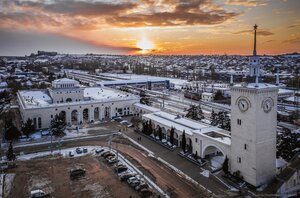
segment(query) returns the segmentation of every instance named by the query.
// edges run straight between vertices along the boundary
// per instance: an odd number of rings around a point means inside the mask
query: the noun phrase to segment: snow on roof
[[[176,128],[176,130],[182,131],[184,130],[187,134],[192,135],[194,130],[195,133],[196,132],[200,132],[206,131],[207,128],[211,128],[211,126],[194,121],[184,118],[177,117],[176,115],[172,115],[172,114],[160,111],[155,113],[147,114],[143,115],[143,117],[150,119],[167,126]]]
[[[102,85],[113,85],[126,84],[130,84],[145,83],[150,82],[148,81],[155,82],[162,82],[167,80],[165,79],[148,79],[150,80],[146,79],[132,79],[130,80],[121,80],[107,81],[103,81],[97,82],[98,86],[99,84]]]
[[[247,88],[263,89],[268,88],[279,88],[275,85],[274,85],[266,83],[249,83],[248,85],[247,83],[245,87]],[[244,86],[241,84],[237,84],[239,85],[235,85],[234,87],[244,87]]]
[[[215,95],[213,93],[203,92],[202,95],[210,96]]]
[[[0,87],[3,87],[1,88],[6,87],[8,86],[7,82],[0,82]]]
[[[160,109],[150,106],[139,103],[135,103],[134,106],[151,112],[156,112],[160,111]]]
[[[25,106],[38,106],[47,105],[53,102],[51,98],[46,90],[41,90],[39,91],[19,91],[20,94],[25,104]]]
[[[61,79],[57,79],[51,82],[56,83],[78,83],[78,81],[71,79],[67,78],[63,78]]]
[[[94,100],[113,99],[124,99],[128,98],[132,96],[132,94],[125,93],[111,89],[96,87],[89,87],[84,89],[84,97],[89,97]]]
[[[187,82],[187,80],[172,78],[159,77],[146,75],[128,74],[120,74],[106,73],[102,73],[103,76],[107,76],[112,77],[126,79],[134,79],[136,80],[141,79],[151,81],[158,80],[160,81],[165,80],[169,80],[170,82],[171,83],[178,86],[182,86],[183,84]]]

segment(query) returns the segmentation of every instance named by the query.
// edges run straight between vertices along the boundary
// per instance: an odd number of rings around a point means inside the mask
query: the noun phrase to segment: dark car
[[[100,149],[96,149],[95,152],[97,154],[99,154],[105,150],[102,148],[98,148]]]
[[[79,168],[77,169],[72,169],[70,172],[70,178],[73,179],[71,180],[76,179],[85,175],[86,172],[85,169]]]
[[[141,188],[140,193],[141,197],[150,197],[152,195],[152,191],[146,188],[142,189]]]
[[[125,166],[120,167],[116,168],[116,172],[118,173],[121,173],[128,170],[129,169]]]
[[[76,152],[77,154],[81,154],[82,153],[82,149],[80,148],[76,148]]]
[[[83,148],[83,153],[87,153],[88,151],[88,149],[87,148]]]
[[[103,157],[106,159],[109,157],[113,156],[117,156],[113,153],[109,152],[110,153],[106,153]]]
[[[135,176],[135,174],[133,173],[127,173],[129,174],[125,174],[120,177],[121,182],[122,181],[125,181],[131,177]]]
[[[139,191],[143,189],[147,189],[149,187],[147,183],[140,183],[139,185],[135,187],[135,190]]]

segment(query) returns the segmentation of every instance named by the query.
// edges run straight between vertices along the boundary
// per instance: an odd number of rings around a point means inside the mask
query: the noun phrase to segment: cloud
[[[96,29],[102,26],[128,27],[163,26],[186,26],[219,24],[239,15],[239,13],[227,11],[209,0],[162,0],[159,5],[152,0],[144,0],[139,5],[136,1],[116,2],[111,3],[91,0],[84,1],[56,0],[49,1],[49,0],[34,1],[30,0],[25,1],[15,0],[4,0],[3,6],[5,11],[0,12],[2,16],[0,20],[0,28],[4,23],[6,27],[10,24],[15,27],[18,23],[22,26],[24,19],[29,26],[31,25],[27,22],[32,21],[32,26],[38,25],[42,25],[54,27],[58,25],[65,27]],[[157,8],[163,4],[171,9],[161,11]],[[142,7],[144,7],[144,11],[138,10]]]
[[[226,3],[227,4],[231,5],[244,6],[249,7],[261,5],[266,5],[266,0],[227,0]]]
[[[289,39],[283,41],[283,43],[294,44],[299,44],[300,42],[300,37],[297,37]]]
[[[268,30],[262,30],[258,29],[257,31],[257,35],[264,36],[269,36],[274,35],[274,33]],[[253,30],[243,30],[241,31],[233,32],[233,34],[253,34]]]

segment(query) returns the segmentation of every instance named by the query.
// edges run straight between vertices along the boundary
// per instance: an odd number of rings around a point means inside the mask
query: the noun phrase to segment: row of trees
[[[21,131],[14,125],[12,119],[10,119],[5,121],[4,132],[4,136],[5,140],[10,141],[15,141],[19,139],[22,134],[26,136],[28,138],[31,134],[35,132],[35,127],[32,119],[28,119],[22,126]],[[62,136],[65,134],[64,132],[66,125],[66,123],[61,115],[56,115],[54,119],[51,121],[50,132],[52,135],[57,136]]]
[[[153,128],[151,120],[149,121],[143,122],[142,125],[142,133],[146,134],[144,135],[149,135],[149,137],[152,133],[156,138],[158,136],[160,141],[162,141],[163,137],[163,134],[162,129],[159,125],[157,128],[158,129],[153,129]],[[175,128],[172,127],[170,131],[170,137],[169,141],[173,146],[175,142],[174,139]]]
[[[217,113],[215,113],[212,109],[211,118],[211,125],[216,126],[225,130],[230,131],[231,131],[231,122],[229,117],[227,113],[228,112],[222,111],[221,111]]]
[[[197,107],[196,105],[192,105],[188,110],[187,115],[186,113],[186,117],[191,119],[199,121],[203,119],[204,119],[204,115],[202,110],[199,104]]]

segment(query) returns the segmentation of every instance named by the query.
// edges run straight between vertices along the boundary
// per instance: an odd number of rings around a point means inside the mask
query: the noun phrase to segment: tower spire
[[[254,26],[254,43],[253,56],[256,56],[257,55],[256,48],[256,31],[258,27],[256,23]]]

